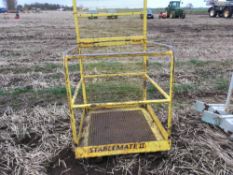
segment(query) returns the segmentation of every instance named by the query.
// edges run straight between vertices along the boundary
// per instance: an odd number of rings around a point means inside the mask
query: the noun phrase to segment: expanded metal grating
[[[92,113],[90,117],[89,133],[88,144],[89,146],[93,146],[111,144],[116,144],[133,143],[138,142],[155,141],[156,139],[151,129],[144,116],[143,112],[139,110],[133,111],[112,111],[100,112]]]

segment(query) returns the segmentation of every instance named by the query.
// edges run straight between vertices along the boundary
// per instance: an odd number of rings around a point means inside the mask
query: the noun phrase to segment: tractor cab
[[[181,1],[170,1],[170,2],[167,8],[166,9],[167,17],[170,18],[180,18],[184,19],[185,17],[185,13],[183,9],[181,9]]]
[[[181,2],[179,1],[171,1],[169,4],[168,8],[173,9],[180,9],[180,6]]]

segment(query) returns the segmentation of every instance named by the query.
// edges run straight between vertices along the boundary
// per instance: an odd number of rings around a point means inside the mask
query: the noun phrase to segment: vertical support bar
[[[80,76],[82,80],[82,92],[84,104],[87,104],[87,98],[86,87],[86,83],[84,82],[86,82],[84,74],[84,71],[83,58],[81,58],[79,59],[80,69]],[[80,49],[79,52],[81,51]]]
[[[75,26],[76,36],[76,40],[77,44],[79,43],[80,39],[80,33],[79,26],[78,15],[77,4],[76,0],[73,0],[73,10],[74,18]],[[83,76],[84,72],[83,60],[82,57],[79,61],[80,67],[80,73],[82,81],[82,85],[83,99],[85,104],[87,104],[86,86],[85,83],[85,77]],[[81,54],[81,50],[82,49],[78,48],[78,53]]]
[[[84,120],[86,114],[86,110],[84,109],[81,116],[80,124],[79,129],[79,133],[77,139],[78,145],[80,142],[80,141],[82,133]]]
[[[144,76],[143,91],[143,100],[147,100],[147,80],[146,76]],[[148,56],[144,56],[144,71],[146,75],[148,71]],[[144,44],[144,51],[148,50],[147,49],[147,46],[146,45],[148,44]]]
[[[78,16],[77,5],[76,0],[73,0],[73,9],[74,21],[75,25],[76,39],[77,45],[79,43],[80,39],[79,23]]]
[[[143,12],[144,10],[144,15],[143,18],[144,16],[143,21],[143,34],[146,39],[147,37],[147,0],[144,0],[144,7]]]
[[[147,51],[147,0],[144,0],[144,5],[143,12],[144,10],[143,21],[143,34],[145,39],[144,40],[144,51]],[[147,81],[146,77],[144,77],[143,92],[143,100],[147,100]],[[145,56],[143,57],[144,61],[144,71],[147,75],[148,69],[148,56]]]
[[[69,75],[69,69],[68,60],[66,56],[64,56],[64,65],[65,75],[65,79],[67,95],[68,103],[70,114],[70,118],[72,134],[72,138],[74,143],[77,144],[78,144],[77,134],[76,127],[76,123],[74,110],[72,102],[72,98],[71,85]]]
[[[173,109],[173,91],[174,75],[174,55],[173,51],[170,51],[170,61],[171,59],[170,64],[170,93],[169,91],[170,100],[168,108],[168,137],[172,136],[171,135],[172,127]]]

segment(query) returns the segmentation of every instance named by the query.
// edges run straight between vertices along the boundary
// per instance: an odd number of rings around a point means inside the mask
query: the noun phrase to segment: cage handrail
[[[73,104],[73,109],[79,109],[96,108],[104,108],[118,106],[135,105],[139,105],[154,104],[158,104],[167,103],[171,102],[170,99],[158,99],[156,100],[152,100],[136,101],[119,102],[97,103],[81,104]]]
[[[75,102],[77,97],[82,84],[82,78],[81,78],[75,89],[74,94],[72,98],[72,101],[71,101],[73,105]]]
[[[129,55],[133,56],[133,54],[141,54],[138,56],[147,56],[146,54],[148,54],[148,56],[171,56],[174,55],[174,47],[168,44],[155,42],[147,42],[147,44],[153,44],[153,48],[155,46],[162,48],[167,49],[167,51],[161,51],[163,52],[155,51],[151,51],[135,52],[131,52],[114,53],[109,53],[85,54],[70,54],[68,53],[78,49],[79,47],[79,43],[78,46],[74,46],[69,49],[68,49],[64,52],[63,53],[64,57],[68,57],[68,59],[79,59],[81,56],[82,58],[89,57],[101,57],[105,56],[105,57],[109,58],[113,56],[120,56],[122,57],[124,55],[131,56]],[[138,37],[136,36],[131,36],[134,37]]]
[[[137,57],[146,56],[157,57],[170,56],[172,55],[172,51],[160,52],[150,52],[144,51],[146,52],[126,52],[118,53],[102,54],[82,54],[68,55],[64,56],[69,60],[76,59],[94,59],[92,58],[99,59],[107,59],[113,57],[123,58],[132,57],[139,56]],[[165,59],[164,57],[163,59]]]
[[[161,99],[164,100],[170,100],[166,102],[170,102],[171,100],[171,96],[163,90],[161,86],[152,79],[147,74],[143,73],[139,75],[132,74],[128,73],[123,73],[125,74],[110,74],[110,77],[116,76],[114,77],[121,76],[139,76],[144,76],[158,91],[165,99]],[[75,92],[72,98],[72,107],[75,108],[74,106],[76,106],[76,108],[85,108],[85,107],[81,107],[83,105],[81,104],[75,104],[76,99],[78,94],[78,92],[80,89],[82,80],[80,80],[77,85],[75,89]],[[158,103],[157,100],[143,100],[145,101],[141,101],[141,103],[150,104]],[[91,103],[89,104],[85,104],[87,105],[86,107],[91,106],[95,106],[99,104],[109,104],[107,103],[97,103],[91,104]],[[107,74],[102,74],[101,77],[109,77],[109,75]],[[116,105],[120,105],[117,103],[113,103],[112,101],[113,106]],[[124,102],[120,102],[123,104],[124,104]],[[126,104],[129,102],[125,102]],[[85,75],[84,77],[86,78]],[[97,77],[92,77],[95,78]],[[139,102],[138,100],[137,103]],[[78,107],[79,105],[80,107]]]
[[[112,14],[118,14],[123,16],[127,16],[131,14],[131,15],[133,14],[134,15],[143,14],[143,19],[142,23],[143,29],[142,34],[146,39],[147,41],[147,0],[144,0],[144,2],[142,8],[143,8],[141,13],[140,11],[139,13],[131,11],[132,12],[128,12],[122,13],[124,12],[116,13],[103,13],[97,14],[99,13],[93,14],[90,15],[93,16],[100,16],[98,15],[108,16]],[[79,44],[81,37],[80,33],[79,18],[82,17],[87,17],[91,14],[84,14],[79,13],[78,9],[77,8],[77,0],[72,0],[73,8],[74,21],[75,25],[76,37],[76,43]],[[79,15],[81,14],[81,16]]]
[[[100,42],[107,42],[112,41],[110,42],[119,41],[127,41],[142,40],[146,40],[146,37],[142,35],[133,35],[131,36],[122,36],[118,37],[120,36],[114,37],[106,37],[90,38],[82,38],[79,40],[79,44],[83,44],[88,43],[86,44]]]
[[[163,95],[166,99],[170,99],[170,97],[162,88],[161,86],[160,88],[160,85],[154,81],[154,80],[150,78],[148,74],[145,74],[145,76],[147,79],[147,81],[148,79],[150,83]]]

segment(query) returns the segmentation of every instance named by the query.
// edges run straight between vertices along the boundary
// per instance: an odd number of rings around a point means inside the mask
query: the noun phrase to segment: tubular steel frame
[[[80,14],[77,10],[76,0],[73,0],[73,7],[76,35],[76,39],[78,47],[78,55],[71,55],[67,52],[64,56],[64,64],[66,85],[70,115],[73,142],[75,146],[75,154],[76,158],[85,158],[107,156],[121,154],[141,153],[148,152],[166,151],[171,149],[171,139],[170,141],[172,122],[172,109],[173,93],[174,71],[174,55],[170,47],[164,45],[162,46],[167,47],[168,51],[162,52],[147,52],[147,0],[144,0],[144,8],[142,12],[113,13],[115,14],[113,15],[124,16],[144,14],[143,23],[143,35],[139,36],[133,36],[102,38],[80,38],[79,17],[88,17],[92,14]],[[134,149],[111,150],[110,147],[119,147],[119,144],[115,145],[102,145],[93,147],[89,146],[85,147],[79,147],[83,126],[84,120],[88,112],[97,109],[114,109],[118,108],[123,109],[137,109],[143,105],[159,130],[164,140],[145,142],[143,147],[139,148],[142,143],[135,143],[139,145],[134,145]],[[142,77],[145,82],[150,82],[154,87],[164,98],[163,99],[147,100],[147,86],[144,82],[143,99],[140,101],[133,101],[110,103],[89,103],[87,99],[85,80],[95,78],[107,78],[110,77]],[[83,60],[88,59],[94,59],[125,58],[131,58],[140,56],[144,58],[144,71],[136,73],[127,73],[107,74],[89,75],[85,74],[83,63]],[[148,70],[148,59],[150,56],[159,57],[168,57],[170,62],[170,68],[169,93],[165,92],[159,84],[149,77]],[[144,48],[144,52],[130,53],[122,53],[100,54],[82,54],[82,48],[101,46],[114,46],[125,45],[127,44],[142,44]],[[69,70],[69,62],[73,60],[78,60],[80,65],[80,80],[75,89],[72,94]],[[168,104],[168,108],[167,131],[163,126],[152,108],[151,104]],[[81,119],[79,129],[77,134],[77,127],[75,115],[75,109],[81,109],[82,111]],[[83,100],[83,104],[76,104],[77,97],[80,90],[82,91]],[[93,152],[89,151],[93,148],[103,150],[101,151]],[[107,16],[110,14],[103,13],[94,15],[101,16]],[[120,144],[121,147],[130,146],[130,144]]]

